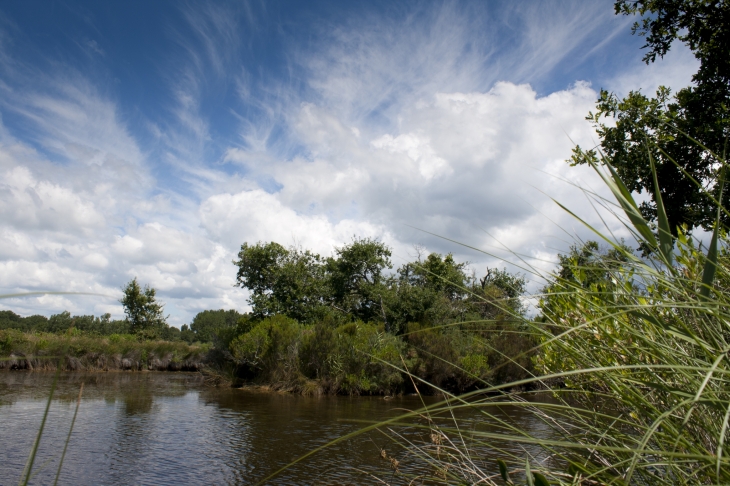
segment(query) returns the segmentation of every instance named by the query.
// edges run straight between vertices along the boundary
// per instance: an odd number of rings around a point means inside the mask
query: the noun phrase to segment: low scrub
[[[277,388],[309,394],[346,394],[350,395],[379,394],[389,395],[415,391],[414,382],[408,375],[412,374],[422,383],[420,391],[430,393],[446,390],[459,392],[475,388],[504,375],[505,365],[511,361],[504,352],[495,350],[495,346],[507,346],[504,336],[510,336],[514,355],[523,354],[537,342],[533,339],[516,342],[507,329],[479,332],[456,325],[433,328],[411,323],[406,334],[398,336],[386,331],[383,323],[343,322],[332,319],[325,319],[314,324],[305,325],[283,315],[277,315],[257,322],[249,321],[239,327],[240,334],[230,339],[220,341],[215,349],[222,363],[235,363],[234,382],[264,384]],[[518,365],[520,377],[527,376],[528,370]],[[525,367],[532,367],[529,357],[524,360]]]

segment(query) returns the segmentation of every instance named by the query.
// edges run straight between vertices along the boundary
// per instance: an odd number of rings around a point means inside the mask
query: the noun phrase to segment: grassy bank
[[[530,349],[538,344],[537,336],[527,334],[515,320],[507,305],[501,313],[499,300],[493,299],[488,306],[491,319],[481,319],[479,314],[457,320],[452,316],[403,324],[400,334],[387,331],[384,322],[366,322],[329,316],[314,322],[302,322],[280,314],[263,318],[231,311],[202,311],[183,333],[206,342],[148,338],[146,334],[113,333],[108,331],[124,327],[124,321],[114,322],[105,317],[57,315],[48,319],[38,316],[23,318],[9,311],[3,311],[6,318],[0,327],[0,369],[55,369],[58,364],[65,370],[201,370],[204,364],[216,383],[222,386],[252,385],[309,395],[337,394],[352,395],[391,395],[415,392],[414,376],[422,393],[463,392],[482,387],[530,377],[534,366]],[[444,299],[442,306],[464,305]],[[37,330],[46,328],[59,330],[52,332]],[[511,298],[498,294],[507,303]]]
[[[53,370],[60,366],[62,370],[77,371],[148,370],[166,371],[194,371],[202,369],[205,358],[210,348],[208,344],[189,344],[181,341],[139,340],[136,336],[127,334],[114,334],[107,336],[97,336],[85,335],[79,332],[62,334],[38,332],[30,333],[12,329],[0,330],[0,369]]]

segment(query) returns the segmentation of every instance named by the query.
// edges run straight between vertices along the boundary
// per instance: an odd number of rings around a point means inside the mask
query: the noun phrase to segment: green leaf
[[[503,460],[499,459],[501,460],[497,460],[497,461],[502,479],[509,484],[513,484],[512,483],[509,476],[509,472],[508,472],[506,463]]]
[[[700,295],[705,298],[709,298],[710,289],[714,280],[715,272],[716,274],[718,252],[717,251],[719,226],[719,221],[716,221],[712,238],[703,270],[702,277],[702,286],[700,290]]]
[[[667,326],[666,324],[661,322],[657,318],[646,313],[640,311],[632,310],[628,312],[628,316],[629,315],[642,319],[658,327],[662,328],[666,328]]]
[[[528,486],[535,486],[533,476],[530,470],[529,459],[527,459],[525,469],[527,482]]]
[[[550,486],[550,484],[546,477],[539,473],[533,473],[534,478],[535,486]]]

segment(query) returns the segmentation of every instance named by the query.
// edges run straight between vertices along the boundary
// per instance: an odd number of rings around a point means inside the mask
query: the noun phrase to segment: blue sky
[[[231,262],[242,242],[271,241],[299,245],[326,254],[357,236],[378,237],[393,247],[396,266],[424,251],[451,252],[472,263],[475,272],[508,264],[430,235],[437,233],[513,260],[508,248],[546,271],[574,238],[588,235],[549,198],[583,210],[590,221],[600,221],[576,186],[601,189],[592,173],[566,165],[573,142],[592,147],[597,137],[584,119],[602,87],[625,95],[631,88],[650,93],[661,83],[677,88],[687,85],[697,65],[691,54],[677,45],[665,59],[649,67],[642,63],[641,39],[630,34],[631,18],[615,16],[610,2],[298,2],[23,2],[0,4],[0,212],[0,293],[46,290],[100,293],[107,297],[49,296],[1,300],[0,306],[24,313],[122,314],[119,288],[132,277],[156,287],[175,326],[189,321],[200,309],[246,307],[246,291],[234,287],[235,269]]]

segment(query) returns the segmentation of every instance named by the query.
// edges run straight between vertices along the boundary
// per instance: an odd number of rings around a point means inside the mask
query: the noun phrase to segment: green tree
[[[0,329],[10,329],[27,330],[25,324],[24,319],[19,315],[9,310],[0,310]]]
[[[309,251],[303,251],[296,248],[287,249],[275,242],[264,243],[260,242],[254,245],[243,244],[236,260],[232,263],[238,266],[237,285],[249,290],[250,294],[249,300],[254,316],[260,319],[279,314],[284,314],[301,322],[312,322],[327,312],[325,298],[324,260],[320,256]]]
[[[238,266],[237,285],[248,289],[254,317],[260,319],[279,314],[284,314],[302,323],[312,323],[332,313],[351,318],[372,319],[380,312],[384,281],[383,271],[390,266],[390,248],[372,239],[354,239],[352,243],[335,250],[335,256],[326,259],[312,252],[293,248],[287,249],[275,242],[251,244],[244,243],[234,264]]]
[[[648,64],[665,55],[676,40],[688,46],[700,63],[700,68],[693,76],[693,86],[680,89],[673,97],[669,88],[661,86],[653,99],[633,90],[624,100],[602,89],[595,113],[589,113],[587,119],[591,121],[599,134],[602,153],[607,156],[628,188],[633,191],[646,191],[653,201],[642,204],[641,211],[648,220],[656,220],[655,192],[650,157],[654,159],[660,191],[666,210],[671,229],[676,236],[677,226],[686,225],[689,230],[699,226],[709,230],[713,224],[716,206],[708,195],[719,196],[720,161],[713,153],[721,157],[725,151],[730,131],[730,2],[726,0],[717,1],[697,0],[620,0],[615,3],[616,14],[640,15],[643,21],[634,23],[632,31],[646,38],[644,61]],[[577,147],[571,160],[574,165],[598,160],[596,151]],[[602,123],[605,117],[614,118],[615,124]],[[724,203],[730,202],[730,191],[725,191]],[[727,225],[730,221],[726,216],[722,221]]]
[[[444,257],[437,253],[430,253],[424,261],[410,264],[412,269],[412,273],[419,284],[436,292],[445,294],[448,299],[453,301],[464,298],[467,291],[466,287],[469,285],[470,279],[466,272],[468,262],[458,263],[454,259],[453,254],[449,253]]]
[[[186,341],[184,342],[192,343],[196,340],[196,336],[194,332],[189,328],[188,324],[183,324],[180,329],[180,336],[181,340]]]
[[[630,286],[631,276],[622,271],[628,262],[626,255],[631,253],[631,249],[623,244],[623,252],[614,248],[602,249],[596,241],[588,241],[580,246],[575,245],[571,246],[568,255],[558,254],[559,266],[553,277],[543,290],[543,295],[538,305],[544,316],[548,317],[552,322],[560,322],[563,317],[573,309],[573,293],[579,292],[581,296],[593,294],[596,298],[605,300],[611,296],[616,286],[623,285],[628,281]]]
[[[136,277],[123,287],[124,296],[120,301],[124,307],[125,314],[126,314],[130,332],[151,337],[156,337],[163,329],[167,327],[166,317],[163,312],[164,305],[156,301],[156,290],[146,285],[143,290],[137,281]]]
[[[189,328],[194,334],[194,340],[202,342],[209,342],[213,341],[215,334],[222,329],[234,328],[242,315],[235,310],[205,310],[198,313],[194,318]],[[186,324],[185,328],[187,331],[188,327]]]
[[[506,269],[500,270],[487,268],[487,274],[479,280],[479,284],[473,287],[473,296],[471,300],[482,318],[493,318],[500,314],[507,314],[520,315],[524,313],[525,308],[520,298],[526,291],[526,281],[524,276],[510,274]]]
[[[69,311],[63,311],[62,313],[53,315],[49,318],[46,330],[49,332],[54,332],[56,333],[68,331],[72,327],[74,326],[75,319],[71,315]]]
[[[364,321],[379,319],[382,314],[382,303],[383,295],[387,290],[384,285],[385,280],[383,272],[386,268],[393,268],[390,260],[391,251],[384,243],[368,238],[354,239],[352,243],[335,250],[335,256],[327,259],[326,266],[327,283],[335,306],[343,311]]]

